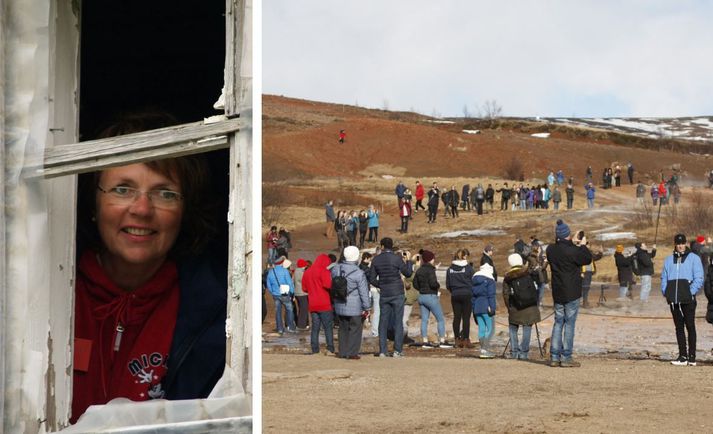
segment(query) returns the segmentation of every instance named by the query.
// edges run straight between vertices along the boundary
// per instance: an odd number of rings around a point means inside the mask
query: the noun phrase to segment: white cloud
[[[590,1],[494,2],[455,0],[436,2],[417,0],[310,1],[272,0],[263,3],[263,84],[265,92],[312,99],[380,107],[388,100],[390,109],[417,109],[429,115],[434,109],[445,115],[461,115],[464,103],[473,111],[487,99],[497,99],[507,115],[592,116],[675,116],[713,114],[713,29],[709,24],[713,3],[694,1]]]

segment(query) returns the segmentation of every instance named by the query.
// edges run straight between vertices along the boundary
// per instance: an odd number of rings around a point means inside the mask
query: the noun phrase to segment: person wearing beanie
[[[672,361],[672,364],[680,366],[689,365],[696,366],[696,330],[695,325],[696,295],[703,285],[704,281],[703,267],[699,256],[691,253],[686,244],[686,238],[684,234],[677,234],[674,238],[674,249],[673,254],[665,258],[661,276],[661,290],[667,301],[674,321],[679,352],[678,358]],[[689,335],[686,340],[686,331]]]
[[[438,340],[439,344],[445,343],[445,321],[439,298],[439,293],[440,285],[436,277],[435,260],[435,255],[430,251],[424,249],[421,254],[422,264],[415,274],[413,281],[413,286],[420,294],[418,300],[420,306],[421,320],[421,335],[424,344],[428,344],[428,322],[430,314],[433,314],[436,319],[437,323]]]
[[[503,298],[508,311],[509,334],[512,359],[524,360],[528,359],[532,326],[541,320],[539,308],[537,302],[537,288],[527,267],[523,266],[522,256],[514,252],[507,258],[510,269],[506,274],[503,280]],[[518,329],[522,327],[522,340],[518,339]],[[531,295],[531,302],[526,304],[528,290]]]
[[[551,287],[554,306],[555,316],[552,332],[550,366],[575,367],[580,366],[579,362],[574,361],[572,357],[576,320],[582,295],[582,284],[581,267],[590,264],[592,260],[592,254],[586,246],[586,238],[582,232],[578,232],[574,242],[568,225],[559,219],[556,225],[556,242],[549,245],[546,251],[546,255],[551,271]]]
[[[455,252],[453,261],[446,273],[446,288],[451,292],[451,301],[454,318],[452,326],[454,332],[456,348],[474,348],[470,340],[470,322],[472,311],[472,305],[471,280],[475,272],[472,266],[468,263],[469,251],[466,249],[460,249]]]
[[[493,317],[496,311],[496,289],[495,282],[493,278],[493,267],[486,263],[480,266],[480,270],[473,275],[471,288],[473,312],[478,326],[478,333],[480,344],[480,358],[493,358],[494,354],[490,350],[490,341],[494,324]]]
[[[639,275],[641,280],[640,282],[641,286],[640,295],[639,297],[642,302],[647,302],[651,288],[652,275],[654,274],[654,268],[653,259],[656,255],[656,246],[654,243],[650,252],[645,242],[635,243],[636,251],[634,257],[636,261]]]
[[[403,356],[403,316],[405,297],[404,286],[401,276],[410,277],[413,272],[413,266],[408,252],[404,252],[404,255],[398,255],[393,252],[393,242],[391,238],[385,237],[380,241],[381,252],[373,258],[369,273],[369,283],[380,290],[379,303],[380,307],[379,328],[379,357],[387,357],[387,331],[390,326],[394,326],[394,350],[393,357],[399,358]]]
[[[363,322],[371,307],[367,277],[358,265],[360,253],[356,246],[347,246],[343,252],[344,261],[334,266],[331,270],[332,279],[341,276],[345,277],[347,282],[347,294],[345,300],[334,299],[334,309],[339,322],[338,335],[338,342],[339,348],[338,357],[346,359],[360,359],[359,353],[362,339]]]
[[[304,331],[309,329],[309,322],[308,295],[302,290],[302,278],[308,263],[305,259],[299,258],[296,263],[296,267],[294,273],[294,279],[295,289],[294,293],[295,303],[297,310],[296,319],[296,326],[297,330]]]
[[[631,286],[634,282],[633,263],[634,256],[624,256],[624,246],[620,244],[616,246],[614,257],[617,271],[619,286],[619,295],[618,300],[627,300],[627,298],[631,298]]]

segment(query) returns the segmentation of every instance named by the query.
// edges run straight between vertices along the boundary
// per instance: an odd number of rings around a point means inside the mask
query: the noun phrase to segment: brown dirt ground
[[[384,359],[366,357],[358,361],[347,361],[331,357],[263,354],[263,433],[275,433],[296,430],[304,432],[399,433],[424,432],[444,433],[457,432],[511,432],[534,433],[573,432],[592,433],[617,432],[711,432],[713,426],[706,411],[713,398],[710,367],[678,367],[659,361],[588,359],[577,369],[551,368],[540,362],[524,362],[501,359],[481,360],[463,357]]]
[[[574,230],[585,229],[595,249],[612,249],[618,242],[632,247],[634,240],[592,240],[597,233],[630,231],[651,244],[656,228],[634,223],[641,212],[633,206],[634,186],[597,191],[597,209],[585,210],[580,178],[588,164],[597,172],[614,161],[632,161],[645,179],[669,168],[672,163],[681,163],[685,173],[684,204],[711,162],[699,156],[627,148],[608,143],[557,137],[545,140],[510,131],[487,131],[473,136],[460,133],[460,126],[426,124],[421,116],[268,96],[264,96],[263,225],[276,224],[290,228],[294,247],[289,257],[313,259],[319,252],[336,252],[336,241],[325,239],[323,202],[334,198],[337,209],[364,209],[371,203],[382,209],[380,236],[392,236],[398,246],[414,251],[424,247],[434,251],[445,269],[454,250],[467,246],[477,261],[486,242],[495,244],[495,265],[502,276],[515,238],[533,235],[550,242],[556,218],[563,218]],[[605,285],[606,303],[579,312],[574,355],[584,362],[580,369],[555,369],[544,366],[533,332],[531,362],[474,359],[477,350],[406,348],[407,357],[402,360],[371,358],[379,343],[365,332],[361,361],[344,361],[333,357],[303,356],[309,346],[309,332],[280,337],[271,332],[275,322],[272,301],[268,300],[268,316],[263,326],[263,431],[282,432],[292,429],[311,432],[593,432],[632,431],[713,432],[707,413],[700,411],[713,397],[710,381],[713,332],[703,319],[698,320],[698,357],[704,366],[681,368],[667,364],[677,349],[669,311],[658,293],[658,274],[654,277],[651,302],[616,301],[615,269],[612,256],[605,256],[598,264],[599,270],[590,300],[596,304],[601,286]],[[406,234],[397,233],[399,224],[393,188],[400,178],[413,190],[416,179],[445,186],[484,183],[503,184],[502,173],[511,155],[526,156],[525,177],[543,179],[550,167],[578,177],[573,211],[489,212],[482,216],[462,212],[458,219],[444,219],[440,208],[437,225],[427,225],[425,213],[417,213]],[[664,207],[658,237],[657,273],[671,248],[669,241],[677,230]],[[506,314],[499,296],[495,345],[500,354],[508,342]],[[467,236],[440,239],[437,234],[476,229],[502,229],[505,234],[485,237]],[[543,342],[551,332],[551,299],[548,291],[539,326]],[[446,290],[441,298],[447,331],[451,331],[452,311]],[[414,338],[419,332],[420,318],[416,304],[409,323],[409,335]],[[347,129],[347,143],[339,146],[336,137],[340,128]],[[705,299],[699,301],[698,314],[705,312]],[[434,339],[435,324],[432,318],[428,330]],[[471,337],[478,330],[471,322]]]

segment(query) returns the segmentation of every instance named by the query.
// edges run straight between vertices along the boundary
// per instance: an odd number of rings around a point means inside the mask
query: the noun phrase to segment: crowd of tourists
[[[344,246],[339,256],[321,253],[312,261],[299,258],[294,267],[288,258],[279,257],[263,273],[263,285],[276,304],[276,332],[280,334],[309,330],[311,353],[320,353],[320,334],[326,342],[324,353],[348,359],[360,359],[363,332],[379,338],[378,357],[404,357],[404,344],[465,348],[477,348],[470,336],[471,323],[476,325],[480,358],[494,358],[491,343],[497,306],[496,284],[498,277],[493,261],[494,247],[487,244],[482,253],[474,256],[464,247],[455,251],[445,274],[445,288],[436,276],[436,256],[431,250],[421,249],[417,252],[396,248],[391,238],[381,238],[376,254],[361,252],[357,246]],[[518,239],[507,259],[509,267],[503,275],[501,297],[508,314],[510,358],[528,360],[532,328],[541,320],[542,298],[546,287],[551,286],[554,313],[549,361],[551,366],[576,367],[580,363],[573,358],[576,321],[579,309],[589,307],[588,295],[597,262],[602,259],[602,252],[591,248],[583,231],[572,233],[566,223],[559,219],[555,226],[555,241],[547,246],[533,236],[527,241]],[[702,288],[709,300],[713,300],[713,293],[708,276],[713,249],[710,238],[698,237],[688,245],[684,234],[674,237],[674,252],[665,259],[661,275],[661,293],[668,303],[675,327],[680,355],[671,363],[678,365],[696,365],[696,337],[695,322],[696,296]],[[629,255],[623,245],[617,246],[614,257],[618,273],[620,299],[631,298],[632,284],[638,276],[641,280],[640,301],[648,302],[650,295],[657,246],[640,242]],[[441,292],[449,291],[453,317],[452,328],[454,341],[449,341],[441,301]],[[415,306],[420,310],[420,336],[409,336],[408,321]],[[436,321],[436,335],[429,334],[429,320],[432,315]],[[713,304],[709,303],[707,318],[713,324]],[[338,349],[334,341],[334,328],[338,329]],[[394,342],[389,352],[389,340]]]

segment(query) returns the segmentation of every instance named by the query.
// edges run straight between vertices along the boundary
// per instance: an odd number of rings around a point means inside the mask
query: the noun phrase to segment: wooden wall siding
[[[227,363],[240,378],[244,389],[250,394],[252,388],[250,379],[251,341],[251,303],[252,297],[250,272],[252,252],[249,247],[251,243],[250,226],[248,217],[252,202],[251,197],[251,159],[250,149],[252,145],[250,128],[238,133],[232,134],[228,138],[230,145],[230,210],[228,218],[230,226],[229,292],[228,321]],[[244,81],[240,78],[251,75],[251,65],[241,62],[250,46],[247,42],[252,41],[248,15],[252,12],[244,0],[226,0],[226,25],[225,112],[228,117],[250,115],[249,110],[240,112],[246,102],[250,105],[251,92],[241,92]]]

